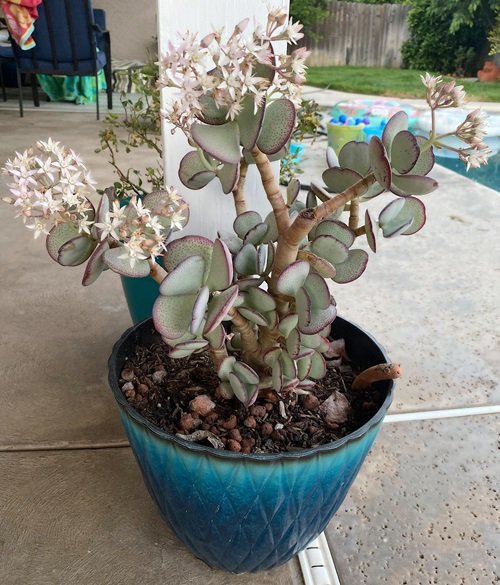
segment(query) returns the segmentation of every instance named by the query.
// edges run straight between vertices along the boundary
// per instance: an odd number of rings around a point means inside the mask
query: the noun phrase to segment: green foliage
[[[490,45],[490,49],[489,54],[493,55],[500,52],[500,8],[497,8],[495,21],[492,28],[489,33],[488,38]]]
[[[422,69],[436,71],[443,73],[474,76],[486,53],[487,45],[487,36],[493,17],[495,7],[498,6],[498,0],[448,0],[444,2],[437,0],[412,0],[408,21],[411,37],[404,44],[402,50],[404,66],[413,69]]]
[[[160,109],[160,92],[156,84],[158,76],[158,67],[155,62],[151,61],[142,68],[132,72],[132,80],[140,97],[133,99],[124,94],[120,97],[124,110],[124,115],[109,113],[104,120],[105,128],[99,132],[100,147],[95,152],[106,152],[110,163],[119,179],[113,183],[118,198],[126,198],[134,194],[142,197],[152,191],[163,188],[163,178]],[[131,154],[133,150],[141,147],[145,147],[153,151],[157,158],[157,163],[147,167],[142,171],[133,167],[123,168],[119,160],[120,153]]]
[[[315,36],[313,30],[316,23],[325,18],[328,14],[328,9],[329,5],[332,0],[290,0],[290,15],[295,20],[299,20],[304,26],[304,31],[310,38]]]

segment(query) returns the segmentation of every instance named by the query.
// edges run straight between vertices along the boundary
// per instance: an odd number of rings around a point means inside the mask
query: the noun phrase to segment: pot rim
[[[359,428],[347,435],[333,442],[297,451],[277,453],[253,453],[247,454],[219,449],[186,440],[163,430],[145,418],[127,401],[120,388],[118,376],[113,365],[116,360],[116,356],[123,342],[135,331],[152,319],[148,318],[127,329],[115,343],[108,361],[108,382],[116,400],[131,418],[157,436],[174,443],[178,446],[189,451],[207,454],[212,456],[230,461],[241,460],[261,462],[271,460],[275,462],[303,459],[322,453],[336,450],[351,442],[355,442],[383,419],[392,401],[395,384],[394,380],[388,381],[389,387],[384,401],[372,418]],[[373,336],[351,321],[338,316],[336,318],[348,323],[356,328],[370,339],[381,352],[385,360],[389,362],[386,351]]]

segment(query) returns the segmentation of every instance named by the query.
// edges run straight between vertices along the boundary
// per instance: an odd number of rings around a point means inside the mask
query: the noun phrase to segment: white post
[[[163,53],[169,40],[176,42],[177,33],[186,31],[197,32],[201,38],[213,30],[223,27],[229,31],[244,18],[249,17],[258,23],[266,24],[268,0],[168,0],[158,0],[158,35],[159,55]],[[180,160],[190,148],[180,130],[172,135],[170,125],[164,122],[162,130],[163,134],[164,167],[166,184],[174,186],[189,203],[191,212],[190,221],[180,235],[199,234],[214,239],[218,230],[229,232],[235,217],[233,198],[231,194],[223,194],[219,181],[215,179],[203,189],[195,191],[190,190],[181,183],[178,177],[178,168]],[[260,184],[255,166],[250,165],[246,183],[246,196],[250,208],[260,212],[263,217],[271,210]],[[271,5],[288,7],[288,0],[279,0]],[[275,48],[279,51],[286,51],[286,44],[281,42]],[[274,163],[275,173],[279,173],[279,163]],[[168,87],[163,92],[171,91]]]

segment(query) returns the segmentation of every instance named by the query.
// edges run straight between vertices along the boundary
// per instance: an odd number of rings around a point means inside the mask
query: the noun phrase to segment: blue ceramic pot
[[[122,287],[124,292],[130,315],[134,324],[136,324],[151,317],[154,303],[159,294],[159,285],[152,277],[136,278],[121,276]]]
[[[158,339],[150,319],[129,329],[115,345],[109,363],[109,381],[119,407],[121,419],[148,489],[165,519],[178,537],[196,556],[212,566],[236,573],[266,570],[284,563],[303,549],[323,531],[342,502],[373,442],[392,399],[393,382],[379,382],[387,395],[377,414],[358,430],[335,442],[305,451],[277,454],[244,454],[222,451],[189,442],[160,430],[129,405],[119,387],[119,376],[127,358],[133,355],[138,344],[147,345]],[[345,339],[348,355],[363,368],[388,361],[384,352],[374,339],[353,324],[337,317],[332,327],[332,337]]]

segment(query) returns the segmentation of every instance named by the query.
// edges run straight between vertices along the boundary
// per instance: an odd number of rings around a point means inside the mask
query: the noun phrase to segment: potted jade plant
[[[369,449],[391,401],[394,379],[400,375],[400,366],[390,363],[380,346],[367,333],[337,316],[335,289],[361,276],[380,237],[395,238],[415,234],[425,225],[425,207],[420,197],[436,189],[437,183],[428,175],[434,164],[433,149],[444,147],[433,126],[429,136],[415,136],[408,130],[407,114],[397,113],[387,124],[382,139],[373,137],[369,144],[350,142],[340,151],[337,166],[328,167],[303,201],[295,178],[282,193],[269,161],[280,159],[294,129],[307,52],[300,48],[285,56],[273,53],[274,40],[297,41],[301,26],[288,20],[284,11],[270,12],[267,26],[248,35],[246,20],[240,23],[226,36],[219,31],[200,39],[188,33],[161,58],[160,85],[178,87],[179,94],[165,114],[172,125],[185,134],[191,148],[181,161],[178,175],[187,189],[199,189],[211,181],[219,181],[224,195],[235,200],[234,232],[213,240],[200,236],[185,236],[167,241],[173,230],[182,228],[187,219],[187,206],[175,190],[167,187],[121,206],[112,190],[106,191],[95,208],[89,198],[92,186],[86,169],[76,154],[49,139],[7,162],[4,170],[10,178],[11,196],[7,198],[36,235],[47,233],[48,254],[62,265],[86,264],[82,284],[89,285],[106,269],[135,278],[151,276],[160,286],[152,317],[128,330],[116,344],[109,362],[109,379],[127,435],[151,495],[178,537],[204,562],[233,572],[258,571],[284,563],[319,535],[342,502]],[[469,167],[485,163],[488,152],[483,142],[485,121],[479,111],[472,111],[454,133],[464,144],[458,154]],[[428,74],[423,80],[433,121],[440,109],[461,105],[463,89]],[[271,211],[265,219],[246,205],[245,176],[250,164],[257,167]],[[390,201],[376,218],[369,211],[372,201],[386,192]]]

